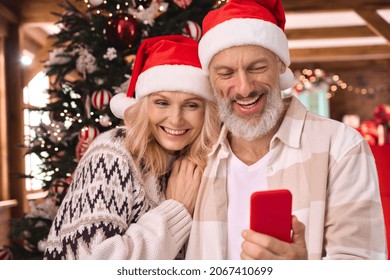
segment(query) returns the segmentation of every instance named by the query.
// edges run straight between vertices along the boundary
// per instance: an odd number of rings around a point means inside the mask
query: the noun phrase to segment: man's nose
[[[246,97],[248,97],[254,90],[253,82],[252,81],[248,74],[244,72],[239,72],[237,76],[235,88],[236,88],[236,94],[238,94],[245,98]]]

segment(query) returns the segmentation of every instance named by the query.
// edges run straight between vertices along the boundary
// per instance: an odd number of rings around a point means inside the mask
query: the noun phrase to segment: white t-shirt
[[[269,151],[265,156],[255,163],[249,166],[244,163],[231,152],[228,158],[227,182],[228,200],[228,246],[227,251],[228,255],[228,259],[232,260],[236,259],[240,259],[242,238],[241,233],[244,229],[249,229],[250,207],[250,196],[254,191],[268,190],[268,187],[266,173],[267,163],[271,153]]]

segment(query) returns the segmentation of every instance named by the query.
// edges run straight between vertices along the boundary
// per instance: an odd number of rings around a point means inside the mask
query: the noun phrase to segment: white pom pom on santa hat
[[[136,103],[136,99],[132,97],[128,97],[126,94],[122,93],[118,93],[113,97],[112,98],[110,102],[110,108],[112,112],[117,118],[124,119],[124,113],[126,109]]]
[[[285,20],[285,15],[281,0],[231,0],[226,4],[218,9],[210,11],[203,20],[203,36],[200,41],[199,46],[199,55],[203,70],[208,74],[209,68],[209,64],[214,55],[223,50],[234,46],[251,45],[256,45],[261,46],[271,51],[277,55],[286,66],[286,71],[280,75],[280,83],[281,89],[286,89],[292,86],[294,79],[292,71],[288,68],[290,64],[290,57],[287,38],[284,32]]]
[[[203,73],[198,56],[198,42],[186,36],[180,35],[166,35],[145,39],[141,44],[137,52],[134,66],[127,94],[117,94],[111,99],[110,106],[111,110],[116,117],[123,119],[125,110],[141,98],[155,92],[164,91],[176,91],[198,95],[206,99],[213,100],[212,90],[207,76]]]

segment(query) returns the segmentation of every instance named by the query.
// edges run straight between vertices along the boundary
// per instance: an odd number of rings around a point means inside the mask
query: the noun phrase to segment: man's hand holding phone
[[[250,230],[244,230],[242,234],[244,240],[242,244],[242,248],[241,259],[307,259],[307,250],[304,236],[305,230],[304,224],[298,221],[296,217],[291,215],[291,204],[292,198],[291,193],[287,190],[273,190],[254,193],[251,198],[251,207]]]

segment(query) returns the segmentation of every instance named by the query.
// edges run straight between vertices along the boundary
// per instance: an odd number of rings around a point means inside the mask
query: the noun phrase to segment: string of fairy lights
[[[135,6],[135,2],[131,7],[129,1],[124,1],[126,2],[116,4],[116,14],[120,14],[124,11],[131,12],[128,14],[126,14],[126,21],[131,17],[142,21],[146,24],[153,22],[154,18],[163,13],[166,12],[168,6],[165,2],[161,1],[148,1],[153,3],[148,9],[144,7],[146,1],[142,1],[138,1],[139,4],[136,9],[130,8]],[[109,17],[110,19],[108,22],[109,26],[111,24],[111,20],[116,15],[112,12],[107,11],[104,9],[100,9],[99,6],[104,6],[108,4],[107,0],[84,0],[87,7],[92,13],[96,13],[98,15],[104,15]],[[146,18],[143,20],[141,19],[144,17]]]
[[[307,93],[309,94],[316,91],[316,89],[321,88],[327,91],[326,97],[329,99],[333,97],[338,93],[346,92],[364,95],[370,94],[371,95],[375,94],[375,89],[372,87],[367,88],[363,87],[358,87],[348,83],[341,79],[340,75],[336,74],[329,75],[323,70],[318,68],[313,70],[311,69],[304,69],[301,71],[298,70],[294,72],[296,80],[295,86],[285,91],[288,95],[292,93],[298,95],[302,93]]]

